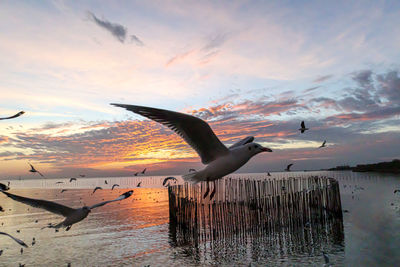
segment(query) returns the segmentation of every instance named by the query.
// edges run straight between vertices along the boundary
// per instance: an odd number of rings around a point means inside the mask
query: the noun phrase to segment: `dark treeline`
[[[334,168],[330,168],[329,170],[351,170],[355,172],[374,172],[395,173],[400,173],[400,161],[399,159],[395,159],[390,162],[383,162],[372,164],[360,164],[353,167],[347,166],[349,165],[338,166]]]

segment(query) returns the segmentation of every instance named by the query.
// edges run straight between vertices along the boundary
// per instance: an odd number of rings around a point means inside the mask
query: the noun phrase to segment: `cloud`
[[[6,136],[0,136],[0,144],[5,143],[7,143],[9,140],[10,139]]]
[[[139,46],[144,46],[144,43],[135,35],[130,35],[131,39],[131,43],[132,42]]]
[[[88,11],[89,18],[99,26],[108,31],[118,40],[122,43],[124,43],[127,33],[127,28],[124,26],[120,24],[116,23],[112,23],[103,18],[103,20],[96,17],[92,12]]]
[[[372,82],[372,76],[373,72],[370,70],[365,70],[361,71],[353,73],[353,80],[354,80],[362,87],[367,87],[371,86]]]
[[[314,80],[312,81],[315,83],[320,83],[329,79],[334,76],[332,75],[326,75],[324,76],[320,76],[318,77]]]
[[[223,33],[219,33],[214,35],[208,40],[208,42],[200,49],[205,52],[209,52],[209,51],[219,47],[223,45],[226,42],[227,38],[227,34]]]
[[[399,73],[396,71],[391,71],[384,74],[378,75],[377,78],[378,83],[379,81],[380,90],[381,94],[393,105],[393,104],[400,105],[400,80]]]

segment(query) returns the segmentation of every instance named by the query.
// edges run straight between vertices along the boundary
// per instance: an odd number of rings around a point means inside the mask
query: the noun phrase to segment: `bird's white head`
[[[255,155],[262,152],[271,152],[273,151],[269,148],[266,148],[256,143],[253,143],[253,142],[245,145],[246,149],[250,154]]]

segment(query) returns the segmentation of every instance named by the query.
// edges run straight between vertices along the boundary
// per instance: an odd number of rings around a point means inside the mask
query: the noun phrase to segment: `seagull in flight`
[[[264,147],[256,143],[253,143],[254,137],[250,136],[243,139],[228,148],[221,142],[212,130],[208,123],[196,117],[186,114],[160,109],[148,107],[120,104],[110,104],[119,107],[121,107],[160,123],[169,128],[184,139],[199,155],[203,164],[207,165],[204,169],[186,174],[182,176],[185,181],[196,183],[203,181],[214,181],[237,170],[258,153],[265,152],[272,152],[272,150]],[[204,197],[208,195],[208,189]]]
[[[169,180],[174,180],[176,183],[177,179],[174,177],[167,177],[163,180],[163,184],[162,184],[164,187]]]
[[[32,164],[28,163],[31,167],[31,171],[30,169],[29,172],[36,173],[37,173],[41,176],[44,177],[44,175],[35,169]]]
[[[76,181],[78,180],[75,178],[70,178],[69,182]]]
[[[267,176],[271,176],[270,172],[267,172]]]
[[[16,118],[24,114],[26,112],[23,111],[21,111],[16,114],[12,116],[8,117],[0,118],[0,120],[11,119]]]
[[[103,188],[101,187],[95,187],[95,188],[92,193],[93,194],[98,190]]]
[[[321,146],[318,147],[321,148],[326,147],[325,143],[326,145],[326,141],[325,139]]]
[[[140,173],[144,175],[146,171],[147,168],[143,168],[145,169]]]
[[[28,247],[23,241],[17,238],[16,238],[9,234],[4,232],[0,232],[1,235],[5,235],[11,238],[15,241],[22,246],[27,247]],[[4,192],[3,190],[2,192]]]
[[[307,130],[309,130],[309,128],[307,128],[306,129],[305,124],[303,120],[301,123],[301,128],[298,130],[302,132],[300,133],[303,133]]]
[[[292,162],[291,164],[287,165],[286,169],[284,170],[287,171],[292,171],[290,169],[293,164]]]
[[[28,198],[21,196],[15,195],[4,191],[0,191],[5,194],[12,199],[19,202],[29,205],[33,207],[44,209],[50,212],[64,216],[65,220],[56,225],[49,225],[48,227],[57,229],[63,227],[67,227],[68,231],[72,225],[86,218],[92,209],[96,208],[115,201],[120,201],[129,197],[133,194],[133,190],[130,190],[121,195],[117,198],[112,200],[104,201],[91,206],[85,206],[81,208],[74,209],[57,203],[45,200],[36,199]]]
[[[114,188],[114,187],[118,186],[119,188],[119,185],[118,184],[114,184],[112,187],[112,191]]]
[[[142,182],[141,180],[137,185],[137,187],[140,187]]]

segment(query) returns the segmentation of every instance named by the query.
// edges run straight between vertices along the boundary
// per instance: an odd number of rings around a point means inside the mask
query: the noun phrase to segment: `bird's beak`
[[[271,149],[263,147],[262,150],[264,152],[273,152]]]

